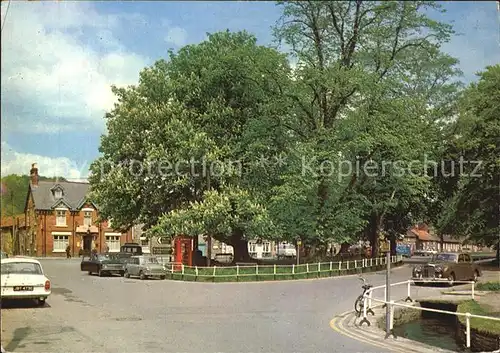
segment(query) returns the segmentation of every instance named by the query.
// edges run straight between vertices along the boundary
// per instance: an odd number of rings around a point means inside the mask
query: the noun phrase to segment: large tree
[[[144,223],[147,229],[158,224],[157,229],[163,229],[171,223],[173,218],[193,216],[192,222],[198,222],[197,210],[207,202],[211,204],[225,199],[212,198],[205,200],[206,195],[226,195],[228,191],[238,187],[238,199],[245,198],[249,204],[259,204],[278,179],[252,162],[258,154],[282,148],[286,145],[285,127],[270,119],[286,113],[286,100],[282,99],[279,89],[287,84],[278,80],[288,80],[289,68],[286,57],[275,50],[256,44],[256,38],[245,32],[231,33],[227,31],[209,35],[207,40],[197,45],[189,45],[170,55],[169,60],[161,60],[141,72],[139,84],[125,89],[113,88],[120,101],[107,116],[108,134],[102,137],[101,150],[102,156],[92,164],[90,180],[94,199],[101,206],[102,217],[112,217],[117,226],[127,228],[136,222]],[[220,231],[204,222],[197,229],[200,233],[212,235],[217,239],[235,247],[235,260],[246,259],[248,255],[246,246],[241,245],[248,235],[243,232],[253,227],[231,226],[231,234]],[[244,216],[246,209],[236,208],[232,212]],[[225,205],[218,209],[225,210]]]
[[[449,138],[449,143],[444,152],[445,156],[454,156],[454,165],[448,172],[453,174],[453,183],[440,184],[442,209],[440,211],[437,224],[441,233],[461,235],[467,236],[472,240],[487,246],[495,245],[497,249],[497,258],[499,257],[500,225],[500,87],[500,64],[486,68],[483,72],[479,73],[479,82],[471,84],[464,93],[460,103],[460,113]]]
[[[389,227],[399,228],[407,214],[418,209],[418,205],[425,196],[430,183],[423,172],[425,152],[434,150],[435,134],[440,119],[450,115],[450,103],[457,85],[450,81],[457,73],[455,60],[440,51],[441,44],[448,40],[453,32],[450,26],[430,19],[424,12],[430,9],[440,10],[440,6],[433,2],[301,1],[297,2],[282,2],[284,17],[275,30],[277,38],[287,44],[298,63],[293,82],[286,94],[293,104],[293,113],[288,118],[287,124],[299,132],[295,146],[298,151],[307,151],[307,158],[313,162],[307,169],[315,171],[298,180],[293,178],[294,172],[289,172],[284,184],[277,187],[279,210],[283,209],[282,201],[289,198],[288,212],[291,216],[284,219],[284,228],[303,235],[315,247],[325,240],[352,241],[366,233],[376,255],[378,234]],[[339,173],[320,173],[325,164],[338,165],[344,162],[354,168],[342,172],[342,178],[338,178]],[[384,161],[413,163],[402,172],[391,169],[381,170]],[[370,173],[362,167],[371,162]],[[292,217],[300,213],[306,217]]]

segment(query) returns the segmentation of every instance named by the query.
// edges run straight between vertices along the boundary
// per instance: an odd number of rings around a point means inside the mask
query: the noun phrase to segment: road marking
[[[340,318],[338,316],[330,321],[330,327],[335,331],[340,334],[350,338],[354,340],[372,345],[380,348],[389,349],[389,351],[399,352],[403,352],[404,351],[397,350],[393,347],[387,346],[381,343],[372,341],[360,336],[358,336],[341,328],[343,326],[339,325],[336,325],[336,320]]]

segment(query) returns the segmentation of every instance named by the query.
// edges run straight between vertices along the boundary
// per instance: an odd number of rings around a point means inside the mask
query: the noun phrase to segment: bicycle
[[[365,305],[365,295],[368,290],[373,287],[371,284],[366,284],[366,279],[360,276],[359,278],[362,282],[363,280],[363,285],[360,287],[363,288],[363,293],[360,295],[358,297],[354,303],[354,309],[356,312],[358,317],[360,317],[362,312],[363,312],[363,308]],[[373,315],[374,314],[370,307],[368,309],[372,314]]]

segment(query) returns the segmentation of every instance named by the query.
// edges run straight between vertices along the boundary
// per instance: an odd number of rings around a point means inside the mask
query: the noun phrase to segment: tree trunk
[[[255,259],[251,258],[248,251],[248,241],[243,238],[243,232],[236,229],[233,233],[230,238],[229,245],[233,246],[234,251],[234,255],[233,262],[255,262]]]
[[[344,254],[348,252],[350,245],[349,243],[345,242],[341,244],[341,247],[339,251],[340,254]]]
[[[379,218],[378,219],[377,215],[373,214],[371,218],[371,220],[368,226],[369,228],[369,239],[371,247],[371,256],[373,257],[377,257],[379,253],[379,233],[378,235],[379,226],[378,222]]]

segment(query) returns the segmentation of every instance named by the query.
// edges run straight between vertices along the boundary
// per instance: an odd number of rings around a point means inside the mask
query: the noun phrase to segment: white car
[[[18,299],[37,300],[39,305],[43,306],[46,300],[51,293],[51,282],[44,274],[42,267],[39,261],[33,258],[23,257],[14,257],[10,258],[5,258],[1,259],[1,299]]]

